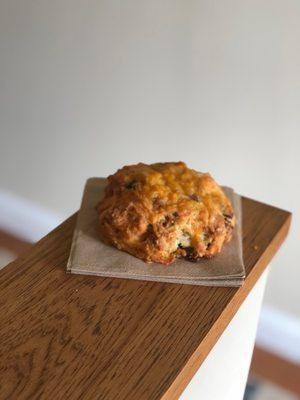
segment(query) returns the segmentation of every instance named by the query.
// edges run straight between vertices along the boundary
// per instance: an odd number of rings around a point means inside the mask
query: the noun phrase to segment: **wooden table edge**
[[[178,399],[202,364],[211,350],[230,322],[247,296],[250,292],[283,242],[287,235],[290,227],[292,214],[286,210],[287,217],[281,227],[271,241],[269,245],[256,263],[251,271],[247,276],[244,285],[239,288],[231,300],[224,309],[204,339],[185,365],[166,392],[162,395],[161,400],[171,400]]]
[[[245,299],[286,237],[291,223],[291,213],[284,211],[286,216],[279,229],[273,237],[265,250],[261,255],[251,270],[247,277],[243,286],[237,290],[229,302],[218,317],[214,324],[199,345],[172,382],[168,388],[162,392],[159,398],[163,400],[170,400],[178,399],[181,394],[206,358],[209,353],[234,316]],[[19,259],[25,259],[28,254],[33,252],[40,247],[47,238],[55,232],[60,230],[66,223],[74,225],[77,213],[74,213],[51,232],[34,245],[33,248],[26,250]]]

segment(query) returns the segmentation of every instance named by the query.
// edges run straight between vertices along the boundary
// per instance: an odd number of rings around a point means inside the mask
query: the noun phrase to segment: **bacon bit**
[[[163,220],[162,225],[165,228],[167,228],[174,225],[175,221],[179,216],[178,212],[175,212],[171,215],[166,215]]]
[[[163,206],[164,204],[164,203],[159,197],[155,197],[152,201],[153,207],[155,209],[157,209]]]
[[[126,189],[130,189],[128,190],[134,189],[138,186],[138,182],[135,180],[134,180],[130,182],[126,185]]]
[[[199,196],[196,194],[191,194],[189,197],[193,200],[197,202],[201,201],[200,200]]]

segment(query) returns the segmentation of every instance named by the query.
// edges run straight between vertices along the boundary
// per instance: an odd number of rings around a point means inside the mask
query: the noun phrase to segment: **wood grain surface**
[[[290,213],[243,197],[243,246],[247,277],[243,288],[216,288],[72,275],[65,273],[76,216],[71,217],[18,259],[0,271],[0,399],[81,399],[134,400],[177,399],[214,345],[286,236],[290,222]]]

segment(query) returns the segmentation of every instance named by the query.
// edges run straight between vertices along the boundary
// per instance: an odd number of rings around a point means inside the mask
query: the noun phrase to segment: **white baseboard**
[[[296,364],[300,364],[300,319],[299,319],[292,315],[269,306],[265,305],[262,308],[256,336],[256,344],[263,348]]]
[[[13,194],[2,190],[0,193],[0,229],[5,230],[13,234],[30,242],[34,242],[38,240],[54,228],[63,221],[63,217],[31,202],[26,199],[17,196]],[[300,320],[291,315],[274,308],[267,306],[263,306],[261,312],[257,333],[256,342],[258,345],[293,362],[300,363]]]
[[[4,190],[0,190],[0,229],[5,230],[29,242],[35,242],[52,230],[63,221],[63,217],[40,206],[35,203]]]

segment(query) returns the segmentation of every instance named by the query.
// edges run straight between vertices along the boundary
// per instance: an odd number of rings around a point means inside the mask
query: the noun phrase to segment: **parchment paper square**
[[[230,189],[224,186],[227,196],[231,199],[237,219],[237,224],[234,230],[232,240],[224,246],[220,254],[208,260],[203,259],[196,262],[191,262],[183,259],[179,259],[169,266],[154,263],[148,264],[137,258],[101,242],[96,232],[97,220],[96,206],[104,194],[104,189],[106,185],[106,178],[90,178],[86,183],[81,206],[78,216],[67,267],[67,271],[71,273],[94,275],[109,277],[134,279],[209,286],[241,286],[245,277],[245,272],[242,254],[241,213],[241,198]]]

